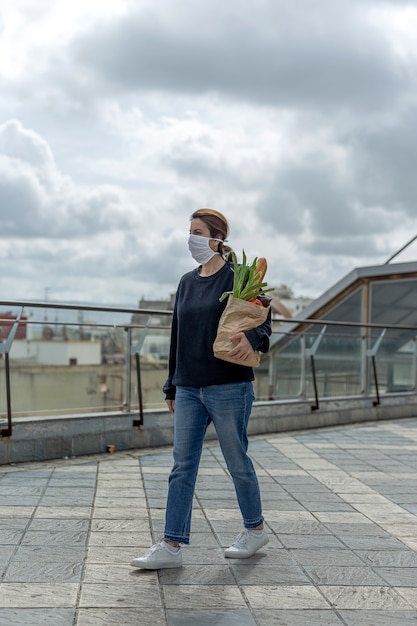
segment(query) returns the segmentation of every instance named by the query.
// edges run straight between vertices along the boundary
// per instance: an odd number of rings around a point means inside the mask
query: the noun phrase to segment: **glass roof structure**
[[[371,324],[415,326],[417,329],[417,262],[374,266],[355,269],[300,312],[299,319],[304,320],[317,320]],[[308,328],[312,332],[313,326],[307,322],[296,322],[286,322],[280,330],[287,333],[302,332]],[[285,337],[280,337],[273,344],[272,348],[279,348],[281,343],[286,343]],[[315,323],[315,327],[322,328]]]
[[[415,390],[417,374],[417,262],[387,264],[355,269],[299,313],[296,320],[282,324],[274,334],[271,343],[270,358],[272,362],[272,398],[309,396],[312,384],[321,386],[320,391],[324,397],[340,395],[359,395],[379,390],[379,384],[383,393]],[[309,361],[313,368],[310,373]]]

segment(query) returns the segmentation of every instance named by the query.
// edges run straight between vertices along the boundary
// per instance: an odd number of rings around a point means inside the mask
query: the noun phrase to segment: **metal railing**
[[[318,359],[331,361],[332,355],[328,356],[319,353],[326,340],[330,342],[334,340],[349,342],[357,342],[357,369],[360,374],[360,388],[356,395],[367,396],[374,395],[373,407],[381,403],[381,394],[380,390],[381,376],[378,372],[377,357],[384,345],[391,344],[392,354],[385,354],[384,359],[392,365],[398,365],[398,354],[403,364],[406,358],[408,363],[407,378],[408,382],[403,391],[407,393],[415,393],[417,386],[417,326],[409,325],[339,321],[307,318],[308,319],[291,319],[291,323],[303,325],[302,331],[288,329],[288,320],[283,320],[285,326],[275,334],[282,335],[277,346],[272,348],[270,370],[270,399],[279,399],[281,395],[274,393],[277,377],[277,361],[297,361],[298,369],[292,366],[293,383],[297,378],[299,385],[299,392],[291,396],[306,400],[309,396],[306,382],[310,371],[314,400],[310,410],[317,411],[320,405],[319,398],[317,364]],[[407,353],[402,353],[397,347],[411,344]],[[333,365],[342,357],[333,353]],[[291,352],[291,348],[297,340],[300,346]],[[317,332],[311,330],[316,326],[323,327]],[[346,329],[344,333],[334,331],[341,328]],[[345,375],[349,375],[349,368],[345,367]],[[356,331],[346,335],[346,330]],[[310,346],[305,345],[308,338]],[[310,368],[305,367],[309,362]],[[384,361],[381,355],[380,362]]]
[[[377,360],[392,333],[400,333],[404,340],[412,341],[412,346],[407,354],[406,364],[408,385],[405,391],[415,393],[417,382],[417,327],[387,324],[368,324],[357,322],[292,318],[290,324],[303,324],[302,332],[288,330],[288,319],[276,317],[273,324],[284,324],[275,331],[275,335],[283,335],[282,348],[273,348],[263,362],[270,366],[258,369],[259,389],[268,385],[269,391],[259,391],[258,397],[276,402],[288,399],[309,400],[313,394],[312,411],[319,411],[320,403],[326,396],[325,389],[320,391],[319,387],[323,377],[317,363],[331,362],[332,354],[325,355],[327,341],[336,339],[343,342],[347,328],[354,331],[345,341],[353,339],[360,344],[355,350],[355,379],[359,379],[358,395],[373,397],[373,406],[381,403],[381,375],[377,371],[383,360]],[[140,427],[144,422],[144,406],[143,358],[149,358],[149,354],[143,354],[148,335],[165,334],[168,346],[172,310],[167,310],[39,302],[2,300],[0,304],[0,330],[8,329],[7,336],[0,334],[0,375],[3,360],[6,409],[6,425],[3,429],[0,419],[0,437],[12,436],[12,391],[11,380],[18,375],[19,369],[27,367],[21,364],[11,369],[10,356],[20,326],[49,328],[55,323],[39,317],[22,318],[25,311],[59,311],[65,314],[76,312],[104,315],[111,320],[87,322],[83,319],[59,321],[59,326],[65,329],[66,337],[72,327],[85,342],[88,337],[88,329],[103,329],[108,333],[117,331],[124,338],[123,347],[124,361],[114,366],[118,371],[108,374],[109,363],[89,367],[89,376],[94,369],[100,370],[102,394],[107,399],[107,380],[119,381],[121,387],[117,401],[111,408],[114,413],[138,413],[131,426]],[[291,374],[298,383],[300,392],[284,397],[275,391],[277,375],[277,364],[288,358],[286,351],[294,340],[299,340],[299,348],[291,355],[298,366]],[[60,406],[54,413],[74,414],[78,409]],[[168,352],[166,347],[159,371],[165,375]],[[63,376],[68,379],[75,370],[74,365],[67,365]],[[1,310],[10,307],[13,311],[13,317],[2,318]],[[348,380],[351,372],[347,367],[338,372],[339,376]],[[101,412],[109,409],[104,399],[102,405],[96,408]],[[94,393],[94,383],[88,383],[90,389],[86,393]],[[34,414],[38,408],[30,405],[30,415]],[[132,317],[141,317],[139,322],[132,321]],[[310,329],[320,326],[316,333]],[[54,372],[48,371],[47,376],[52,377]],[[309,380],[312,384],[312,394],[309,388]],[[90,406],[84,412],[93,410]]]
[[[10,437],[12,433],[12,401],[10,355],[19,326],[38,326],[46,328],[50,328],[52,322],[44,319],[22,319],[25,310],[58,310],[62,312],[69,312],[73,311],[105,314],[116,317],[125,316],[147,316],[146,323],[135,323],[128,319],[122,323],[70,321],[60,321],[59,325],[66,328],[74,327],[80,329],[95,328],[117,330],[122,331],[126,336],[125,351],[126,355],[124,377],[125,385],[124,398],[121,404],[120,411],[129,413],[133,411],[132,392],[132,357],[135,365],[138,418],[133,421],[133,426],[142,426],[144,419],[144,411],[141,376],[141,351],[153,318],[166,318],[170,323],[165,325],[160,324],[156,327],[158,331],[169,331],[170,327],[171,310],[150,309],[56,303],[50,302],[16,301],[3,300],[0,304],[0,308],[11,307],[12,311],[5,318],[0,314],[0,328],[6,336],[2,341],[0,335],[0,359],[4,357],[6,408],[6,427],[1,428],[2,424],[0,419],[0,437]],[[134,331],[139,332],[139,336],[134,339]]]

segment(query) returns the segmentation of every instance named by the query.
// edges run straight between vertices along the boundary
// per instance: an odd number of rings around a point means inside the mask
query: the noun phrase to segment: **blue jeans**
[[[189,544],[193,497],[206,429],[210,418],[214,425],[222,452],[233,481],[245,528],[256,528],[263,523],[261,499],[258,481],[252,462],[247,453],[248,446],[247,427],[254,397],[252,382],[235,383],[209,386],[200,388],[194,387],[177,387],[175,402],[174,425],[174,464],[170,475],[166,513],[164,538],[175,542]]]

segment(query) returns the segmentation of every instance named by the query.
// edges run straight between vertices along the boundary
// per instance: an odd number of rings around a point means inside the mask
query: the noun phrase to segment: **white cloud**
[[[0,194],[2,201],[0,208],[0,237],[43,237],[72,239],[81,236],[90,231],[99,232],[114,227],[113,215],[121,203],[121,192],[111,186],[84,190],[78,188],[71,179],[61,174],[56,165],[49,146],[40,136],[31,130],[27,130],[17,120],[10,120],[0,127]],[[128,222],[125,227],[130,227]]]
[[[310,0],[231,0],[226,3],[186,0],[173,4],[171,0],[86,0],[82,2],[17,0],[1,7],[0,74],[3,78],[0,105],[0,231],[4,268],[0,281],[2,293],[42,294],[47,280],[51,298],[135,303],[141,295],[164,296],[174,290],[180,274],[193,266],[186,244],[189,214],[198,207],[209,206],[225,212],[232,225],[230,240],[236,251],[269,258],[268,279],[274,284],[285,282],[301,295],[318,295],[355,266],[382,263],[416,231],[415,133],[417,120],[415,30],[417,12],[411,3],[367,0],[318,0],[312,12]],[[400,258],[416,258],[414,246]]]

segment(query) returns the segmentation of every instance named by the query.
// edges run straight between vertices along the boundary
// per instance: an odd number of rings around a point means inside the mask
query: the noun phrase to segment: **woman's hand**
[[[169,412],[173,414],[174,412],[174,410],[175,400],[171,399],[167,399],[166,401],[168,408]]]
[[[245,361],[248,357],[252,355],[254,351],[251,345],[244,332],[240,332],[230,337],[230,340],[235,344],[233,348],[229,351],[228,356],[233,359]]]

